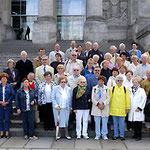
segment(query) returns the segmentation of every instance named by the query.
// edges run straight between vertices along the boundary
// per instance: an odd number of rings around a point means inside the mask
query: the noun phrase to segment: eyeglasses
[[[47,59],[42,59],[43,61],[47,61]]]
[[[61,83],[67,83],[65,81],[61,81]]]
[[[80,71],[78,69],[74,69],[74,71]]]
[[[81,81],[80,83],[87,83],[85,81]]]
[[[117,82],[123,82],[123,80],[117,80]]]
[[[96,71],[100,72],[100,70],[93,70]]]
[[[64,69],[62,68],[57,68],[60,69]]]
[[[78,56],[76,55],[71,55],[74,56]]]

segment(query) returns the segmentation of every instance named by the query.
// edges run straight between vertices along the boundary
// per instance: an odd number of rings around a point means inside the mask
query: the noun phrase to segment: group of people
[[[95,41],[92,46],[92,42],[86,42],[86,50],[83,50],[82,45],[76,46],[76,41],[71,41],[71,47],[64,52],[60,50],[60,46],[57,42],[53,50],[49,53],[49,57],[45,55],[45,48],[39,48],[38,55],[33,61],[33,63],[27,59],[27,51],[21,51],[21,59],[15,63],[11,58],[7,62],[8,68],[0,74],[0,138],[4,137],[9,138],[10,136],[9,132],[10,116],[12,112],[12,101],[15,100],[17,113],[21,115],[23,121],[24,139],[38,139],[34,132],[35,123],[43,122],[45,130],[53,130],[56,125],[57,127],[57,118],[59,114],[60,116],[59,126],[60,128],[57,140],[61,138],[63,128],[65,132],[65,136],[69,141],[71,138],[68,131],[68,127],[74,129],[74,124],[76,121],[76,133],[77,139],[86,138],[84,139],[89,139],[88,130],[88,125],[90,120],[90,127],[95,129],[95,140],[102,138],[107,141],[108,137],[108,121],[110,128],[114,129],[113,141],[119,139],[125,140],[125,120],[127,120],[127,130],[134,129],[134,134],[133,138],[137,140],[141,140],[142,123],[145,121],[146,129],[150,130],[150,103],[148,103],[150,96],[150,50],[142,54],[137,48],[138,47],[137,43],[132,43],[132,48],[129,52],[125,48],[125,44],[121,43],[118,51],[114,45],[110,46],[110,51],[104,55],[102,51],[99,50],[99,44]]]

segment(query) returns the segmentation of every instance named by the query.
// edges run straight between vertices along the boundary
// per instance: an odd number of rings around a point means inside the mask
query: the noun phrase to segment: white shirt
[[[30,111],[30,99],[29,92],[26,92],[25,90],[26,96],[26,111]]]
[[[45,93],[46,99],[46,103],[51,103],[52,102],[51,99],[51,88],[50,84],[47,84],[46,82]]]
[[[5,102],[5,87],[3,87],[3,92],[2,90],[3,96],[3,102]]]
[[[119,75],[123,77],[123,86],[124,84],[124,83],[126,80],[125,72],[124,74],[119,73]]]
[[[62,100],[61,98],[60,104],[60,108],[66,108],[67,102],[67,97],[68,99],[67,94],[67,93],[65,89],[66,88],[62,89],[64,88],[61,88]]]
[[[136,69],[139,65],[139,62],[137,66],[136,66],[132,63],[131,63],[128,68],[128,70],[130,70],[134,73]]]
[[[128,79],[127,81],[127,77],[125,81],[123,84],[123,86],[127,87],[129,89],[133,86],[132,79],[129,81]]]
[[[115,83],[116,78],[114,76],[110,76],[112,77],[109,77],[107,84],[107,87],[110,88],[116,85],[116,81]]]

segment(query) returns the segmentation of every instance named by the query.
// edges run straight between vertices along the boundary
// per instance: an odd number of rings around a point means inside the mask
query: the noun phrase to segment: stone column
[[[52,43],[56,42],[56,30],[57,32],[56,27],[56,0],[39,0],[39,16],[37,20],[38,21],[35,21],[33,28],[33,35],[32,42],[35,43]]]
[[[103,19],[103,0],[87,0],[87,16],[86,21],[84,27],[84,40],[86,41],[90,40],[88,41],[94,41],[101,42],[106,39],[107,27],[107,26]]]
[[[1,0],[0,9],[0,41],[6,40],[15,39],[15,34],[13,28],[11,26],[11,0]]]

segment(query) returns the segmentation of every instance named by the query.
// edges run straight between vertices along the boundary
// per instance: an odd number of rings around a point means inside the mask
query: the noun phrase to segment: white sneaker
[[[82,137],[85,139],[89,139],[89,137],[90,136],[86,135]]]
[[[105,134],[105,136],[102,136],[103,141],[104,140],[108,140],[108,138]]]
[[[80,138],[81,140],[81,136],[77,136],[78,141]]]
[[[95,140],[99,140],[101,138],[97,136],[96,135]]]

